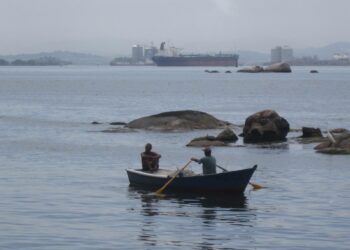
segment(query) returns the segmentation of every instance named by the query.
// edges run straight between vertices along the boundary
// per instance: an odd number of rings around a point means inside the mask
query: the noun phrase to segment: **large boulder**
[[[350,154],[350,132],[346,130],[340,133],[329,132],[327,136],[328,137],[328,141],[321,143],[315,147],[316,152],[320,153],[331,154]]]
[[[184,110],[182,111],[176,111],[166,112],[154,115],[143,117],[132,121],[126,124],[126,127],[134,129],[158,130],[162,131],[163,130],[183,130],[206,129],[218,129],[226,127],[229,123],[218,119],[211,115],[203,112],[190,110]]]
[[[290,65],[287,63],[275,63],[277,64],[273,64],[268,66],[264,68],[264,72],[268,72],[281,73],[288,73],[292,72]]]
[[[246,119],[243,131],[244,142],[248,143],[269,142],[278,141],[282,141],[286,140],[286,137],[289,131],[289,124],[286,119],[278,115],[277,111],[269,110],[265,110],[256,113],[250,116]]]
[[[208,135],[203,137],[199,137],[194,139],[189,143],[185,146],[199,147],[218,146],[228,146],[229,144],[238,140],[238,138],[231,128],[227,128],[221,132],[218,136],[210,136]]]

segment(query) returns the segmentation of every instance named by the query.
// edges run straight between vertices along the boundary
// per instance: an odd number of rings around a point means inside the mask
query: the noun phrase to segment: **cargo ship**
[[[165,49],[165,42],[162,42],[159,51],[156,55],[151,58],[157,66],[229,66],[238,67],[238,60],[239,56],[236,54],[225,54],[221,53],[213,55],[203,54],[178,54],[178,49],[173,47],[169,48],[170,49]]]

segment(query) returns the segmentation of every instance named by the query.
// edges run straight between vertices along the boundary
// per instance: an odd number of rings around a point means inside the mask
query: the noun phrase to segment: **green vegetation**
[[[68,65],[72,63],[65,61],[52,57],[41,57],[41,58],[25,60],[18,59],[14,61],[10,62],[7,61],[3,59],[0,59],[0,66],[53,66]]]

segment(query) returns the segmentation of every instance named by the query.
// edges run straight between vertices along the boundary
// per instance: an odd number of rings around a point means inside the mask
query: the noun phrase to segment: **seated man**
[[[191,160],[196,162],[200,164],[202,164],[203,174],[203,175],[210,174],[215,174],[216,172],[216,159],[211,154],[211,149],[208,147],[207,147],[203,149],[205,156],[200,159],[195,158],[191,158]]]
[[[141,153],[142,165],[142,170],[145,171],[157,171],[159,167],[159,158],[161,158],[161,155],[151,151],[152,149],[152,145],[149,143],[148,142],[145,146],[145,152]]]

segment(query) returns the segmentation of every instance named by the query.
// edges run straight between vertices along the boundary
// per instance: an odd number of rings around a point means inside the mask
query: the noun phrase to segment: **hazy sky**
[[[313,47],[318,47],[339,41],[350,41],[350,0],[293,0],[289,1],[279,0],[0,0],[0,54],[8,54],[60,50],[66,50],[92,53],[111,56],[123,54],[129,54],[131,45],[136,43],[145,44],[153,43],[158,46],[161,41],[169,41],[177,47],[185,48],[187,52],[204,52],[241,50],[246,49],[267,52],[276,45],[289,45],[294,48]]]

